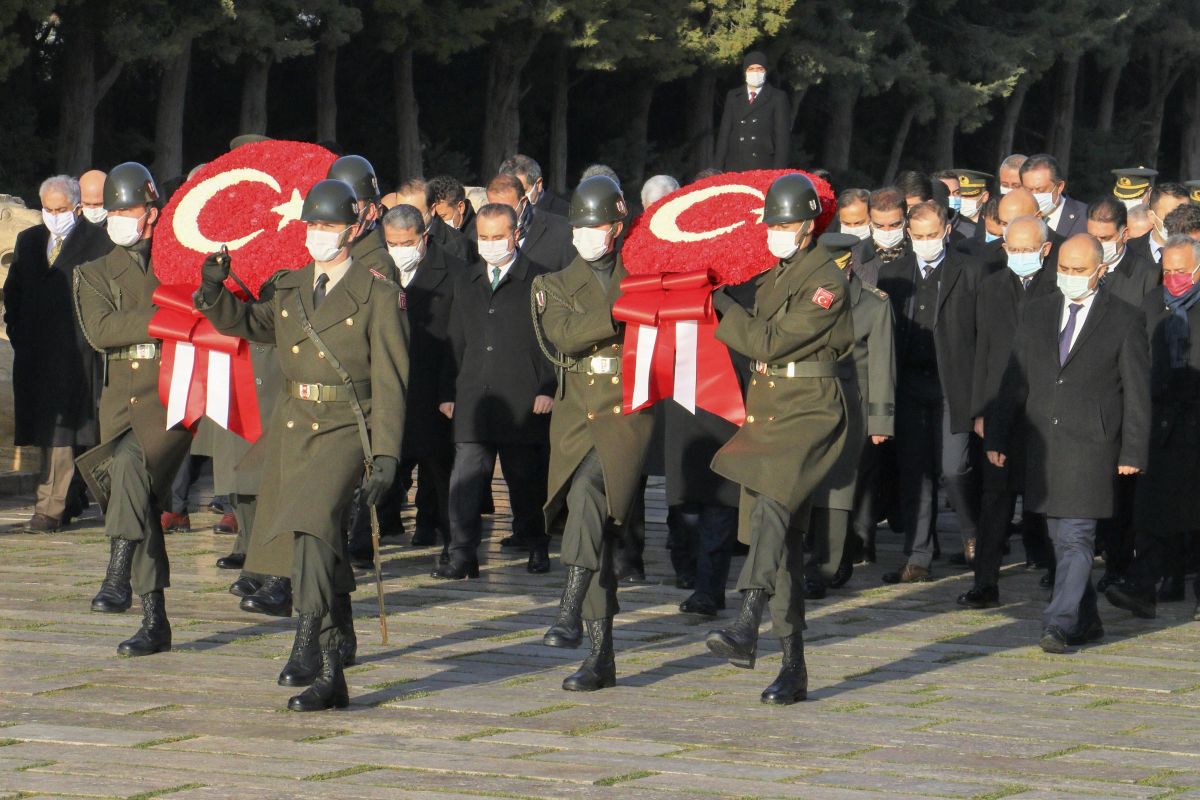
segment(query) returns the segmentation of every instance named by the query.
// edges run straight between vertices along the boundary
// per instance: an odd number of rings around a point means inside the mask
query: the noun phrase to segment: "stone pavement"
[[[355,599],[360,664],[347,671],[353,705],[346,711],[299,715],[283,710],[291,691],[274,685],[291,643],[291,621],[242,614],[226,589],[233,576],[212,566],[232,541],[205,530],[168,537],[175,581],[167,596],[176,647],[168,654],[124,661],[114,646],[137,628],[139,614],[99,615],[87,610],[107,559],[107,544],[94,517],[57,535],[0,534],[0,798],[85,797],[191,800],[215,798],[631,798],[649,800],[717,797],[839,800],[891,798],[1200,798],[1200,624],[1190,622],[1192,603],[1162,605],[1158,621],[1137,621],[1101,602],[1109,637],[1075,655],[1051,656],[1035,647],[1045,593],[1013,557],[1001,584],[1006,606],[985,612],[959,610],[952,601],[968,584],[962,571],[935,563],[941,581],[910,587],[883,587],[878,576],[900,562],[896,535],[881,531],[881,565],[858,569],[846,590],[810,607],[810,702],[786,708],[763,707],[757,695],[778,669],[778,649],[767,635],[757,671],[738,670],[708,655],[701,640],[712,624],[679,614],[664,547],[662,483],[651,482],[647,585],[623,587],[616,631],[618,687],[589,695],[562,692],[560,684],[584,653],[544,648],[539,639],[552,618],[564,575],[556,556],[550,576],[529,576],[520,559],[494,545],[509,522],[501,486],[481,580],[446,583],[428,578],[434,551],[393,544],[385,549],[389,646],[380,645],[373,584],[362,575]],[[0,524],[24,519],[31,509],[10,503],[0,511]],[[194,514],[194,526],[210,526],[214,515]]]

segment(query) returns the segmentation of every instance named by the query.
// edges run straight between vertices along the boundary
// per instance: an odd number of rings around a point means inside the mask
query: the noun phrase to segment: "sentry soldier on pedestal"
[[[713,293],[713,305],[721,316],[715,337],[756,362],[747,395],[745,423],[713,459],[714,471],[740,484],[739,539],[751,547],[736,586],[744,594],[740,614],[730,627],[710,632],[705,642],[711,651],[744,668],[754,668],[761,615],[769,601],[775,635],[780,639],[783,655],[781,672],[761,696],[764,703],[787,705],[807,698],[807,673],[803,655],[804,603],[803,534],[788,523],[810,503],[811,495],[837,462],[848,442],[848,404],[841,378],[854,368],[848,359],[854,339],[846,279],[829,249],[813,245],[812,226],[822,210],[816,191],[806,176],[791,173],[774,181],[765,198],[764,222],[768,227],[768,247],[779,262],[760,277],[754,310],[747,311],[722,290]]]
[[[293,711],[312,711],[348,705],[341,644],[354,634],[349,595],[356,587],[342,536],[342,518],[367,465],[363,493],[368,503],[376,503],[395,478],[403,430],[408,359],[408,336],[400,288],[350,257],[350,243],[360,216],[352,188],[339,180],[317,182],[306,198],[301,217],[308,227],[307,244],[313,262],[298,270],[278,273],[254,302],[241,302],[223,286],[230,269],[227,258],[213,254],[204,263],[196,305],[222,333],[276,345],[286,392],[266,428],[266,460],[254,536],[269,540],[284,537],[292,541],[292,580],[298,619],[296,643],[280,681],[283,685],[312,685],[288,702]]]
[[[621,346],[625,326],[614,321],[611,307],[620,294],[620,281],[627,276],[613,243],[622,232],[627,209],[619,187],[609,177],[597,176],[581,181],[572,198],[569,216],[578,257],[562,271],[537,277],[532,286],[538,319],[535,326],[561,355],[546,354],[560,368],[560,390],[554,404],[550,427],[551,450],[546,515],[548,530],[566,505],[566,520],[561,555],[569,570],[556,621],[542,640],[550,647],[576,648],[581,642],[585,625],[592,649],[580,669],[562,683],[566,691],[591,691],[615,685],[615,665],[612,640],[612,620],[618,610],[611,525],[625,520],[641,484],[642,469],[653,428],[653,416],[647,409],[627,416],[622,413]]]
[[[143,165],[129,161],[114,168],[105,180],[104,193],[108,234],[116,246],[102,258],[79,267],[73,285],[76,311],[85,339],[105,356],[105,381],[99,409],[101,444],[80,457],[77,464],[105,513],[105,532],[110,538],[110,561],[103,583],[91,606],[93,611],[118,614],[130,608],[134,592],[142,599],[143,621],[139,632],[118,646],[120,656],[143,656],[171,649],[171,630],[166,614],[163,590],[170,585],[169,568],[159,512],[170,493],[172,481],[192,442],[188,429],[178,425],[168,428],[158,388],[161,342],[153,340],[146,331],[156,310],[151,299],[159,284],[150,262],[150,244],[159,213],[159,196],[152,176]]]

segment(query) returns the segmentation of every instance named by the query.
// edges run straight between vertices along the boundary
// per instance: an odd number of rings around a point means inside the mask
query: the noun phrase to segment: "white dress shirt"
[[[1065,205],[1064,199],[1061,195],[1057,206],[1045,220],[1049,228],[1057,232],[1058,227]]]
[[[352,258],[348,257],[345,261],[333,266],[327,270],[322,270],[319,265],[315,267],[314,272],[313,287],[315,291],[317,280],[321,274],[327,274],[329,278],[326,288],[326,295],[346,275],[352,264]]]
[[[1096,296],[1095,292],[1080,301],[1073,301],[1065,298],[1060,318],[1059,334],[1065,329],[1070,316],[1069,308],[1073,304],[1078,304],[1084,306],[1076,314],[1076,321],[1068,352],[1073,348],[1084,326],[1088,314]]]

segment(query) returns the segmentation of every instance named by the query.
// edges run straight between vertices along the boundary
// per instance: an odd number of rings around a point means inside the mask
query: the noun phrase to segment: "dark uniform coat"
[[[17,235],[11,267],[4,285],[4,318],[13,348],[13,382],[15,422],[14,444],[18,446],[90,446],[99,443],[97,408],[103,377],[103,359],[85,342],[73,309],[72,284],[76,267],[104,256],[114,246],[104,230],[81,217],[65,239],[53,267],[49,265],[47,255],[50,233],[44,225],[33,226]]]
[[[454,375],[453,353],[450,346],[449,331],[457,281],[465,271],[465,264],[429,239],[426,253],[405,291],[407,302],[407,313],[411,331],[410,363],[403,452],[405,460],[428,458],[451,449],[451,422],[437,409],[440,403],[452,399]]]
[[[394,282],[399,282],[399,274],[394,262],[387,250],[387,245],[381,224],[377,223],[374,227],[353,244],[350,250],[350,256],[355,262],[378,272],[384,277]]]
[[[787,92],[765,83],[758,91],[754,101],[750,104],[747,87],[743,85],[728,92],[720,125],[713,164],[726,171],[742,171],[762,169],[781,169],[787,166],[790,149],[791,111]]]
[[[650,408],[625,416],[622,411],[621,375],[591,375],[586,369],[586,359],[592,356],[620,357],[624,325],[612,319],[612,306],[620,294],[620,283],[627,275],[617,255],[607,291],[603,289],[590,264],[579,257],[561,272],[545,274],[534,285],[535,298],[540,291],[545,303],[540,319],[548,342],[564,356],[582,359],[577,371],[564,371],[560,394],[556,397],[550,424],[551,452],[546,510],[547,528],[551,527],[562,510],[573,473],[590,451],[595,448],[602,467],[609,518],[622,523],[642,486],[642,471],[655,420]]]

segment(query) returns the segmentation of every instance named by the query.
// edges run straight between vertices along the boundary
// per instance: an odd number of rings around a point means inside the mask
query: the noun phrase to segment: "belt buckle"
[[[134,346],[133,351],[134,358],[141,360],[148,359],[153,359],[155,356],[155,345],[151,343],[147,344],[139,344]]]
[[[769,367],[767,363],[759,361],[754,361],[752,367],[753,371],[761,375],[767,375]]]
[[[315,393],[316,384],[300,383],[297,386],[297,395],[299,399],[309,400],[313,399],[313,394],[320,394],[318,389]]]
[[[613,371],[612,363],[615,359],[605,356],[592,356],[590,360],[591,371],[595,374],[607,374]]]

